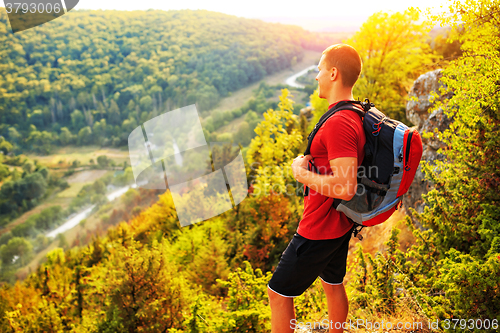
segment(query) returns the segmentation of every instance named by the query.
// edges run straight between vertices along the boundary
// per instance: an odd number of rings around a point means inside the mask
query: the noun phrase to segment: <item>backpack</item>
[[[400,121],[391,119],[375,108],[374,104],[365,98],[365,102],[355,101],[343,101],[339,102],[322,116],[308,137],[308,145],[303,155],[310,154],[311,144],[319,128],[332,116],[340,110],[350,110],[355,112],[361,117],[366,138],[366,142],[364,147],[365,155],[361,165],[358,169],[357,179],[358,183],[355,196],[349,201],[334,199],[333,205],[336,210],[342,212],[353,222],[357,225],[353,235],[361,240],[362,236],[357,234],[363,227],[377,225],[387,220],[402,203],[402,197],[408,190],[415,176],[423,151],[421,138],[417,130],[411,129]],[[318,172],[311,159],[310,165],[314,172]],[[306,197],[310,191],[306,186],[304,193]],[[355,106],[355,104],[359,105],[363,110]]]

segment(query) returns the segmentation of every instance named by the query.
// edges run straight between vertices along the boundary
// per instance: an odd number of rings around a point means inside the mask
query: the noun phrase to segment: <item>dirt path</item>
[[[76,183],[82,183],[93,182],[103,176],[109,171],[107,170],[86,170],[74,174],[70,176],[66,179],[69,184]]]

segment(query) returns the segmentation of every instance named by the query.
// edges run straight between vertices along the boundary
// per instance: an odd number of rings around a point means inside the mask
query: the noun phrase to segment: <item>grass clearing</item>
[[[62,198],[73,198],[77,196],[77,195],[83,187],[85,185],[89,183],[72,183],[70,187],[57,194],[57,197]]]
[[[72,145],[59,148],[52,154],[44,156],[43,155],[29,154],[25,156],[33,160],[37,159],[39,163],[53,169],[57,169],[69,167],[75,160],[79,161],[81,165],[88,165],[91,158],[96,162],[98,156],[104,155],[119,165],[125,161],[130,164],[129,154],[128,149],[108,148],[102,148],[98,146],[74,146]]]
[[[72,198],[76,197],[79,192],[83,187],[84,185],[93,183],[100,178],[106,175],[110,171],[106,170],[85,170],[74,174],[68,177],[67,180],[70,185],[70,187],[61,192],[57,194],[58,197],[65,198]]]

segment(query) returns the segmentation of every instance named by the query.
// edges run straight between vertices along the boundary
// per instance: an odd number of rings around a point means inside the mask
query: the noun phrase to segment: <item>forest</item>
[[[0,11],[0,134],[21,149],[35,150],[41,153],[50,153],[51,147],[70,144],[86,145],[95,143],[106,146],[126,146],[128,134],[139,124],[161,112],[196,103],[199,111],[211,110],[221,98],[265,76],[289,67],[301,59],[304,48],[320,51],[328,44],[327,38],[295,26],[287,26],[248,19],[242,20],[229,15],[204,11],[172,11],[122,12],[118,15],[112,11],[73,11],[53,22],[16,34],[11,33],[6,12],[2,7]]]
[[[270,312],[266,287],[280,256],[296,230],[304,204],[290,170],[291,161],[304,150],[308,133],[328,107],[307,84],[313,116],[309,120],[296,109],[297,102],[286,87],[261,84],[252,98],[236,111],[216,114],[209,113],[219,99],[300,59],[301,50],[317,48],[319,54],[327,41],[296,27],[270,24],[202,11],[143,12],[75,11],[54,21],[53,30],[39,27],[14,35],[7,31],[5,12],[0,20],[0,90],[0,151],[0,172],[7,180],[0,190],[0,206],[26,191],[34,197],[48,190],[66,186],[63,179],[53,178],[44,166],[24,163],[16,155],[25,150],[49,153],[52,145],[78,144],[122,145],[133,128],[161,112],[196,102],[202,112],[206,137],[212,135],[229,119],[244,117],[248,127],[234,135],[244,147],[250,195],[237,207],[211,219],[181,229],[170,191],[154,193],[152,205],[132,215],[116,217],[106,233],[72,247],[62,245],[47,253],[45,262],[23,280],[4,282],[0,288],[0,332],[270,332]],[[407,206],[407,214],[389,231],[382,251],[367,252],[367,242],[358,242],[349,262],[347,289],[350,305],[349,320],[417,320],[426,324],[421,332],[497,332],[500,319],[500,137],[500,18],[500,4],[493,0],[454,1],[446,13],[424,16],[416,10],[373,14],[347,42],[359,50],[365,66],[354,92],[356,97],[368,97],[390,116],[409,124],[405,111],[409,89],[419,75],[440,67],[443,71],[441,94],[450,98],[434,101],[433,111],[439,109],[452,121],[448,129],[423,132],[424,138],[436,138],[446,143],[439,151],[443,158],[421,163],[421,169],[432,186],[422,198],[426,207],[421,213]],[[49,228],[63,213],[54,207],[35,216],[0,240],[0,272],[12,269],[23,260],[22,251],[33,254],[33,244],[43,244],[44,240],[35,233]],[[296,302],[297,321],[319,321],[326,317],[326,298],[317,280]],[[81,189],[80,201],[102,200],[103,189],[111,177]],[[403,249],[400,237],[404,229],[411,233],[412,243]],[[24,173],[13,180],[9,166],[18,162]],[[279,88],[279,102],[269,102],[266,97]],[[26,199],[14,203],[19,211],[30,208]],[[144,191],[130,195],[129,202],[149,195]],[[232,156],[237,152],[228,144],[223,155]],[[439,23],[443,35],[430,31]],[[427,327],[429,322],[438,322],[438,328]],[[117,181],[126,182],[126,175]]]

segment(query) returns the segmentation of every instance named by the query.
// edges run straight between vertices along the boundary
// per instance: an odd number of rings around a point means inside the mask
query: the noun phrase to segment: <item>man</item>
[[[272,333],[293,332],[294,312],[293,298],[302,294],[319,276],[327,298],[330,332],[343,332],[342,325],[346,320],[348,311],[348,302],[343,283],[346,270],[346,263],[349,242],[354,225],[343,213],[339,212],[332,206],[334,198],[349,200],[356,194],[357,180],[357,169],[364,157],[364,145],[366,141],[361,119],[355,111],[343,110],[337,112],[324,123],[315,136],[310,150],[311,155],[297,157],[293,162],[292,167],[294,178],[309,188],[309,195],[304,198],[304,212],[296,234],[284,252],[268,286],[268,292],[272,314]],[[359,77],[362,66],[361,58],[355,49],[345,44],[337,44],[331,46],[324,51],[318,66],[319,72],[317,76],[319,97],[328,100],[330,110],[340,101],[353,100],[352,88]],[[309,160],[317,167],[317,173],[308,170]]]

